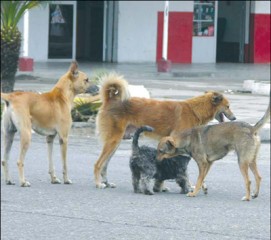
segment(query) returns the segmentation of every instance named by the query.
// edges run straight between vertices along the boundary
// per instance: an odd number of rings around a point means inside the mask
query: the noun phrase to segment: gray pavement
[[[95,239],[114,239],[119,240],[156,239],[160,240],[175,239],[245,239],[270,239],[270,137],[263,141],[259,155],[259,170],[263,179],[259,197],[249,202],[240,201],[244,194],[244,185],[235,154],[231,153],[223,159],[214,164],[206,180],[209,190],[208,196],[200,192],[196,198],[188,198],[184,195],[179,194],[179,189],[173,181],[167,181],[166,185],[172,190],[168,193],[160,193],[150,196],[133,193],[129,165],[129,159],[131,148],[131,140],[123,140],[108,166],[108,179],[117,184],[117,188],[100,190],[95,188],[93,178],[93,167],[102,149],[92,127],[81,128],[76,125],[71,132],[68,148],[68,169],[73,185],[51,185],[49,180],[46,144],[45,138],[33,133],[32,143],[26,155],[25,168],[26,177],[32,184],[30,188],[21,188],[18,184],[18,173],[16,162],[18,156],[19,136],[16,135],[10,158],[10,172],[16,186],[8,186],[4,184],[2,170],[1,174],[1,240],[54,239],[80,240]],[[171,73],[157,73],[155,64],[107,64],[79,63],[79,67],[90,75],[100,69],[119,72],[132,84],[144,85],[150,92],[151,97],[165,99],[184,99],[198,95],[204,91],[212,89],[222,91],[230,100],[233,111],[239,120],[243,120],[253,124],[262,116],[266,109],[270,96],[240,92],[244,80],[251,79],[270,82],[270,65],[222,64],[174,65]],[[68,69],[70,63],[35,63],[33,73],[18,73],[15,89],[46,91],[50,89],[61,75]],[[61,165],[59,144],[55,143],[53,156],[57,175],[61,180]],[[191,160],[188,169],[191,181],[195,183],[198,172],[195,162]],[[148,139],[141,139],[139,143],[154,146],[156,143]],[[255,182],[251,174],[252,188]]]

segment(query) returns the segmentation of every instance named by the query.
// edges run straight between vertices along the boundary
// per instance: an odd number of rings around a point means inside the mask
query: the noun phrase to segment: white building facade
[[[44,8],[30,9],[28,18],[23,18],[18,27],[23,34],[23,39],[21,55],[32,58],[36,61],[69,61],[73,59],[98,62],[158,62],[162,56],[162,41],[164,1],[56,1]],[[168,59],[175,63],[204,63],[227,62],[247,62],[258,63],[270,62],[270,1],[169,1],[168,52]]]

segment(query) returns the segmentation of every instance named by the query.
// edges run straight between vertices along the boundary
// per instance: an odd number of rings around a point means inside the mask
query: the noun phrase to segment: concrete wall
[[[270,1],[252,1],[252,6],[251,13],[264,14],[270,14],[270,10],[271,6]]]
[[[119,17],[118,40],[118,62],[155,62],[156,58],[157,36],[157,27],[158,11],[164,11],[164,1],[119,1]],[[169,2],[169,11],[178,11],[185,12],[193,10],[193,1],[177,1],[175,2]]]
[[[45,61],[47,60],[48,50],[48,30],[49,24],[48,26],[49,18],[49,9],[47,6],[46,8],[42,7],[38,7],[38,8],[31,9],[29,12],[29,37],[28,42],[29,46],[28,57],[30,57],[34,59],[34,61]],[[22,32],[22,37],[21,56],[25,55],[24,54],[24,48],[23,50],[24,42],[24,37],[23,33],[24,29],[24,21],[23,17],[20,21],[18,26],[20,31]]]

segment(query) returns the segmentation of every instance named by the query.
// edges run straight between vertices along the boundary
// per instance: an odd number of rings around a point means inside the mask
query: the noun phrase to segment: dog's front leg
[[[72,184],[72,181],[68,178],[67,167],[67,144],[68,140],[67,136],[63,137],[62,138],[60,135],[59,140],[61,151],[62,158],[63,170],[63,179],[65,184]]]
[[[21,140],[20,147],[19,160],[18,158],[17,164],[19,172],[19,176],[20,184],[22,187],[30,187],[31,184],[27,181],[25,180],[24,171],[24,161],[26,153],[30,144],[31,138],[31,128],[26,125],[24,129],[22,128],[21,127],[20,136],[21,134],[20,139]]]
[[[55,174],[55,170],[52,157],[53,146],[53,142],[56,135],[49,135],[51,136],[47,136],[46,141],[47,139],[48,152],[49,168],[49,172],[51,179],[51,183],[54,184],[58,184],[62,182],[57,178]]]
[[[201,161],[197,161],[198,166],[199,170],[199,174],[195,188],[193,191],[194,192],[190,192],[186,195],[189,197],[195,197],[200,190],[202,186],[204,179],[206,175],[205,175],[208,171],[209,165],[208,167],[209,163],[204,160],[199,160]]]
[[[164,186],[164,181],[159,179],[155,179],[155,181],[153,189],[154,192],[162,192],[160,191],[165,192],[169,192],[170,189],[169,188]]]

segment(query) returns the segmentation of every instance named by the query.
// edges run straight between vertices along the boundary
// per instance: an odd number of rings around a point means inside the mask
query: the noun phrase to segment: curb
[[[243,85],[243,89],[252,93],[252,94],[269,95],[270,95],[270,82],[262,82],[264,81],[259,82],[255,80],[244,80]]]

